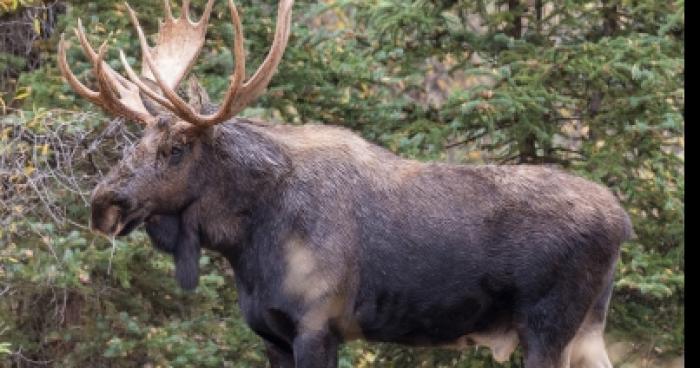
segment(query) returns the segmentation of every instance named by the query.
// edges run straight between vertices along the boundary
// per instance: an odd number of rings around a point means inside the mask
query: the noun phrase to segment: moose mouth
[[[126,213],[122,207],[115,205],[111,205],[106,208],[94,208],[92,212],[92,229],[109,236],[123,236],[127,235],[145,221],[149,214],[148,210],[144,208],[139,208]]]
[[[130,215],[125,222],[119,222],[120,227],[117,228],[116,236],[123,236],[127,235],[131,232],[142,223],[143,223],[147,216],[139,214],[139,215],[135,217]]]

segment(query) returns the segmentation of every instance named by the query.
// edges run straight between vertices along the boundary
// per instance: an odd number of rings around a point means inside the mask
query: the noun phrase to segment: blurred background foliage
[[[405,157],[461,163],[527,163],[557,165],[612,188],[631,215],[637,237],[623,246],[609,322],[609,335],[640,342],[655,354],[683,354],[684,350],[684,1],[640,0],[432,0],[297,0],[290,44],[267,93],[242,114],[290,124],[314,122],[343,125]],[[142,231],[117,240],[99,237],[88,231],[89,193],[96,181],[119,159],[121,150],[138,139],[138,126],[109,118],[71,92],[58,73],[55,61],[57,38],[64,31],[71,42],[70,64],[82,79],[91,82],[91,71],[70,29],[82,18],[93,46],[108,39],[110,65],[121,71],[116,50],[124,48],[132,65],[140,63],[140,51],[122,2],[0,0],[0,333],[0,365],[23,367],[45,366],[182,367],[256,367],[266,365],[260,342],[240,319],[229,266],[213,253],[204,253],[200,286],[195,293],[181,293],[172,279],[172,260],[152,250]],[[499,367],[485,350],[458,352],[436,349],[406,349],[394,345],[354,342],[343,347],[341,367]],[[217,1],[205,49],[193,71],[218,100],[233,66],[230,48],[234,35],[224,1]],[[274,28],[276,2],[236,1],[243,18],[249,69],[254,70],[267,52]],[[154,34],[161,11],[159,2],[133,2],[145,29]],[[521,366],[518,352],[504,367]],[[192,5],[200,11],[203,0]]]

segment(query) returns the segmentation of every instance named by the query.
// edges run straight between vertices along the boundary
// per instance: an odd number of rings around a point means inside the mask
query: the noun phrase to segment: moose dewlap
[[[202,48],[213,1],[209,0],[199,22],[189,20],[189,1],[184,1],[180,18],[173,17],[168,0],[155,47],[149,46],[132,8],[128,10],[141,43],[142,67],[138,76],[121,54],[127,77],[118,74],[105,63],[106,43],[95,52],[79,22],[76,35],[94,70],[96,90],[83,85],[68,68],[64,37],[59,44],[59,66],[66,81],[81,95],[108,112],[144,124],[144,135],[94,190],[92,198],[92,228],[105,234],[124,236],[143,223],[154,246],[174,256],[177,282],[185,289],[194,289],[198,281],[198,260],[202,246],[221,253],[233,266],[240,305],[249,327],[264,340],[272,367],[336,367],[339,343],[356,338],[431,346],[488,345],[497,361],[506,361],[518,344],[523,347],[526,367],[611,367],[602,338],[619,247],[632,233],[628,216],[607,188],[555,169],[533,166],[473,166],[424,163],[403,159],[345,129],[331,126],[267,124],[234,117],[265,90],[280,61],[290,34],[292,0],[280,1],[275,33],[270,52],[252,76],[246,79],[242,25],[233,1],[227,1],[235,33],[233,74],[221,105],[213,105],[193,78],[188,85],[188,102],[175,92]]]

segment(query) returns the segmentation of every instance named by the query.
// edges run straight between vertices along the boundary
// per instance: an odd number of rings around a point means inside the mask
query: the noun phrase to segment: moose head
[[[207,186],[222,184],[212,181],[206,170],[211,168],[211,157],[206,155],[207,148],[216,143],[213,132],[217,125],[230,119],[240,112],[265,89],[280,62],[289,37],[292,0],[280,1],[274,39],[269,53],[252,77],[246,80],[244,40],[240,17],[232,0],[228,3],[235,33],[235,42],[233,46],[235,65],[228,88],[218,109],[207,114],[207,107],[184,101],[176,92],[177,86],[190,69],[204,44],[206,30],[214,0],[209,0],[199,21],[190,21],[189,0],[183,3],[180,18],[174,18],[169,3],[165,1],[166,19],[161,23],[156,46],[150,48],[134,11],[127,5],[128,11],[139,38],[142,52],[142,68],[140,76],[135,73],[120,49],[120,57],[128,78],[117,73],[103,61],[107,50],[106,42],[101,45],[97,52],[91,46],[80,21],[75,33],[92,65],[97,81],[98,91],[91,90],[78,80],[69,68],[66,58],[66,43],[62,34],[59,46],[59,67],[65,79],[82,96],[111,114],[142,123],[145,127],[143,137],[94,190],[92,197],[92,228],[107,235],[124,235],[155,214],[174,214],[180,212],[207,191]]]
[[[92,90],[79,81],[68,65],[66,57],[66,44],[63,34],[59,43],[58,64],[63,76],[76,92],[110,114],[144,124],[144,133],[140,141],[128,151],[122,159],[94,189],[91,202],[92,215],[91,228],[109,236],[124,236],[144,222],[154,245],[174,255],[176,262],[176,276],[182,288],[191,289],[197,285],[200,244],[195,218],[203,207],[210,210],[209,217],[226,221],[226,226],[211,220],[208,225],[220,229],[219,236],[234,240],[239,235],[237,224],[262,189],[263,184],[274,180],[275,172],[260,162],[269,163],[276,155],[267,151],[264,142],[247,142],[245,137],[230,138],[238,132],[218,132],[221,123],[229,121],[262,93],[270,81],[281,59],[289,37],[293,0],[282,0],[279,5],[275,34],[269,53],[253,75],[246,80],[244,39],[240,17],[232,0],[228,4],[235,34],[233,49],[235,64],[228,88],[219,107],[209,104],[207,94],[194,78],[189,82],[190,100],[185,102],[175,90],[193,65],[204,44],[206,30],[214,0],[209,0],[199,21],[193,22],[190,18],[189,0],[184,0],[179,18],[174,17],[168,1],[164,1],[165,19],[161,24],[155,47],[150,47],[133,9],[126,5],[139,39],[142,53],[142,66],[140,76],[130,66],[123,51],[119,55],[128,77],[118,74],[104,60],[107,50],[106,41],[95,51],[88,40],[81,22],[74,31],[91,64],[97,83],[97,90]],[[189,208],[190,216],[182,216]],[[188,217],[191,223],[182,223]]]

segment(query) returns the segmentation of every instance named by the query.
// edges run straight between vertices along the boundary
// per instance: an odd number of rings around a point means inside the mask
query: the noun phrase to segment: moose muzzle
[[[105,190],[102,186],[98,186],[93,193],[91,203],[91,229],[109,236],[121,236],[129,233],[143,221],[147,215],[145,211],[137,206],[134,201],[127,196],[111,190]]]

